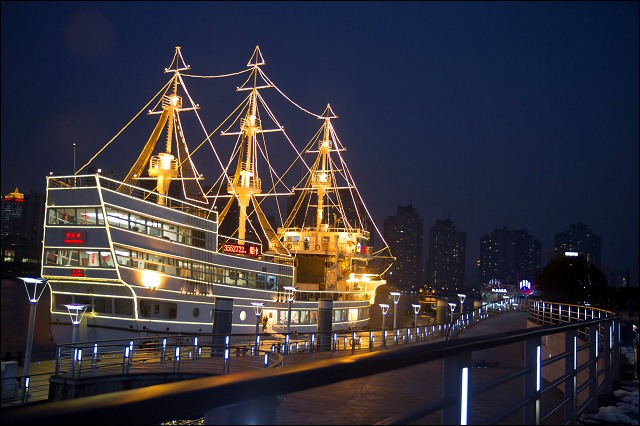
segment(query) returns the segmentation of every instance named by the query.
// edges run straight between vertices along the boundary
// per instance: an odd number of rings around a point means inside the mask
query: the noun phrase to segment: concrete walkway
[[[402,411],[407,411],[421,404],[441,398],[442,378],[442,360],[364,378],[347,381],[287,395],[278,405],[275,424],[286,425],[341,425],[374,424],[397,414]],[[517,381],[492,391],[489,395],[480,396],[469,407],[469,424],[477,424],[503,407],[507,401],[519,400],[523,386],[521,380]],[[460,333],[458,337],[470,337],[526,328],[528,313],[516,311],[494,316],[475,325]],[[488,362],[496,363],[501,375],[505,374],[505,370],[521,368],[523,348],[521,344],[514,344],[507,347],[484,350],[475,354],[473,361],[484,360]],[[470,369],[470,389],[477,383],[482,383],[491,378],[493,368],[481,369]],[[412,424],[441,424],[441,413],[434,413]],[[522,415],[516,414],[507,418],[503,424],[522,424]],[[284,359],[289,365],[304,361],[292,355]],[[559,424],[561,418],[554,418],[553,424]],[[324,353],[324,357],[332,355]]]

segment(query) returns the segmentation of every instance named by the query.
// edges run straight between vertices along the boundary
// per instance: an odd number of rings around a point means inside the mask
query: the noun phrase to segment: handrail
[[[131,390],[65,401],[10,408],[2,411],[2,421],[11,423],[64,422],[82,418],[85,423],[106,424],[120,421],[125,417],[130,424],[158,423],[172,419],[192,418],[204,415],[206,425],[216,420],[215,416],[224,413],[230,421],[242,423],[243,416],[249,411],[262,423],[273,423],[275,419],[276,400],[279,396],[347,380],[360,378],[443,359],[443,375],[454,385],[443,391],[440,399],[388,419],[382,419],[378,424],[402,424],[426,413],[442,411],[443,424],[462,423],[463,394],[470,398],[499,384],[487,385],[470,391],[462,389],[464,371],[471,367],[472,354],[477,351],[518,343],[524,344],[523,368],[509,374],[524,379],[525,389],[522,400],[505,408],[484,421],[498,421],[511,411],[523,410],[525,424],[537,424],[564,405],[565,421],[571,424],[582,410],[592,406],[599,390],[611,385],[612,373],[620,365],[612,361],[618,348],[617,326],[620,316],[607,311],[605,317],[569,322],[489,335],[423,344],[405,345],[392,351],[371,352],[291,366],[287,368],[243,372],[214,378],[208,377],[147,387],[145,392]],[[542,339],[561,333],[565,335],[565,355],[554,358],[553,362],[566,360],[564,376],[541,387],[543,369],[552,363],[542,358]],[[543,412],[540,407],[541,395],[560,383],[564,385],[562,401]],[[582,405],[575,396],[579,389],[588,389],[589,397]],[[580,330],[585,331],[588,341],[583,345],[578,344]],[[588,354],[586,363],[579,366],[576,362],[582,352]],[[532,305],[532,319],[544,312]],[[585,381],[578,377],[579,372],[590,374]],[[497,381],[507,382],[513,378],[498,377]],[[598,385],[599,375],[604,375],[604,384]]]

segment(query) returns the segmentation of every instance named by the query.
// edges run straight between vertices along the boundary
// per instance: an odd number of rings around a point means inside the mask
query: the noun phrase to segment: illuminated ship
[[[387,247],[374,252],[369,229],[375,227],[358,193],[346,164],[340,154],[343,149],[330,122],[335,117],[328,105],[323,115],[312,114],[291,102],[301,110],[323,120],[319,141],[314,136],[317,157],[310,167],[268,108],[259,90],[275,87],[260,68],[265,63],[257,46],[245,70],[218,76],[198,76],[184,73],[189,70],[177,46],[171,65],[165,70],[172,78],[143,109],[154,104],[149,113],[160,117],[134,163],[122,181],[88,166],[114,141],[115,137],[72,176],[48,176],[42,274],[51,287],[51,334],[57,343],[72,341],[70,309],[87,310],[79,326],[81,340],[90,340],[183,333],[213,333],[216,319],[225,312],[231,333],[254,333],[259,320],[265,332],[316,332],[319,300],[332,308],[332,330],[367,327],[377,287],[386,283],[383,276],[393,260]],[[249,76],[236,91],[249,94],[216,128],[224,136],[236,135],[236,144],[226,157],[220,153],[225,144],[215,140],[205,128],[199,110],[185,86],[185,79],[217,77],[220,81],[245,74]],[[284,134],[292,149],[292,163],[284,170],[303,170],[298,186],[286,184],[287,173],[278,176],[274,162],[270,162],[265,134]],[[209,145],[214,155],[207,158],[207,165],[218,163],[221,171],[216,181],[207,187],[195,164],[194,153]],[[184,112],[193,113],[204,135],[202,143],[193,151],[186,145]],[[288,208],[280,220],[265,214],[267,206],[281,213],[286,197]],[[263,109],[275,128],[266,130],[260,114]],[[258,175],[263,160],[268,177]],[[165,144],[158,144],[162,134],[166,134]],[[127,149],[136,145],[129,139]],[[309,147],[302,153],[315,153]],[[285,156],[280,149],[278,159]]]

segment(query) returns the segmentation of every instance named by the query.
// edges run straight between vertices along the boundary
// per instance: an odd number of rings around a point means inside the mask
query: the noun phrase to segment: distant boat
[[[319,300],[331,301],[333,330],[367,327],[377,288],[387,282],[382,278],[394,259],[378,231],[382,250],[373,250],[371,231],[376,230],[341,154],[344,150],[330,121],[336,117],[328,104],[323,115],[310,114],[323,122],[312,143],[300,151],[292,142],[292,161],[286,173],[278,174],[274,160],[283,157],[283,150],[269,156],[265,134],[285,133],[259,91],[275,87],[260,68],[265,63],[257,46],[245,70],[219,76],[191,76],[178,46],[170,66],[165,71],[172,76],[160,92],[146,105],[154,105],[148,114],[160,116],[143,147],[130,140],[119,151],[118,162],[126,161],[128,152],[138,150],[137,159],[121,181],[104,175],[91,164],[116,138],[110,141],[85,165],[71,176],[48,176],[42,274],[51,286],[51,332],[56,343],[71,342],[72,330],[68,308],[80,305],[86,312],[80,326],[80,338],[92,340],[180,333],[212,333],[214,319],[224,310],[232,333],[253,333],[259,320],[265,332],[283,332],[290,331],[309,332],[317,330]],[[213,139],[187,89],[184,79],[217,77],[217,81],[245,75],[249,77],[236,89],[249,94],[217,128],[223,136],[236,136],[236,143],[226,158],[219,154],[224,143]],[[207,166],[217,163],[221,171],[215,182],[206,186],[193,157],[205,145],[214,153],[206,161]],[[203,142],[193,150],[187,144],[182,113],[193,113],[203,132]],[[267,204],[284,213],[280,221],[265,213]],[[275,124],[273,129],[263,128],[262,112]],[[304,177],[288,184],[292,169]],[[303,154],[316,154],[313,162],[304,161]],[[94,172],[78,173],[92,166]],[[263,306],[257,315],[254,306]],[[261,177],[260,166],[267,172]]]

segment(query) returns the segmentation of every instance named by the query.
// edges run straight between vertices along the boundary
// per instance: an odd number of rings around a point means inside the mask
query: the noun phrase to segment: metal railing
[[[82,398],[82,402],[64,401],[10,408],[2,412],[3,422],[20,423],[71,421],[77,418],[97,424],[116,423],[125,417],[130,424],[159,423],[173,419],[191,419],[202,416],[206,425],[218,422],[221,415],[231,423],[248,423],[247,413],[252,413],[252,421],[264,424],[274,424],[277,397],[291,393],[436,361],[443,362],[442,373],[450,385],[442,388],[440,397],[390,418],[380,419],[376,424],[406,424],[440,411],[443,424],[466,424],[473,414],[475,423],[496,424],[519,412],[524,424],[542,424],[561,412],[565,423],[574,423],[583,410],[595,408],[598,392],[610,390],[619,365],[619,346],[618,316],[610,312],[594,309],[587,319],[567,316],[565,322],[551,325],[555,317],[546,313],[551,306],[557,312],[564,310],[566,305],[542,303],[530,306],[530,320],[544,325],[512,332],[435,342],[425,345],[405,345],[392,351],[377,351],[355,352],[357,340],[344,340],[347,336],[331,339],[331,350],[350,350],[355,353],[348,361],[331,359],[299,365],[294,369],[266,369],[227,375],[224,381],[209,377],[174,383],[151,386],[154,390],[142,394],[133,390]],[[468,387],[473,355],[479,351],[506,346],[515,343],[523,345],[522,366],[514,371],[499,372],[486,383],[475,383],[473,388]],[[522,391],[522,395],[514,402],[503,405],[488,417],[480,419],[468,410],[472,401],[503,386],[512,386]],[[555,338],[564,346],[558,353],[547,358],[542,355],[549,340]],[[393,333],[391,342],[384,337],[378,347],[410,340],[403,337],[412,335],[405,328],[400,335]],[[545,380],[554,365],[562,369],[553,379]],[[352,332],[351,336],[360,339],[360,345],[366,341],[364,332]],[[553,392],[562,396],[548,398]],[[417,341],[420,334],[412,334]]]
[[[118,339],[58,345],[51,372],[31,375],[26,382],[23,375],[2,380],[3,392],[2,407],[44,401],[50,398],[50,377],[57,377],[72,380],[88,377],[156,372],[171,373],[198,371],[216,375],[261,368],[272,368],[282,365],[282,355],[316,352],[320,350],[349,351],[353,354],[383,349],[397,345],[428,341],[455,335],[463,329],[495,314],[514,309],[514,305],[498,302],[484,305],[457,317],[453,323],[380,330],[367,330],[320,333],[274,332],[259,335],[257,347],[255,334],[203,335],[173,335],[128,339]],[[254,356],[263,355],[264,363]]]

